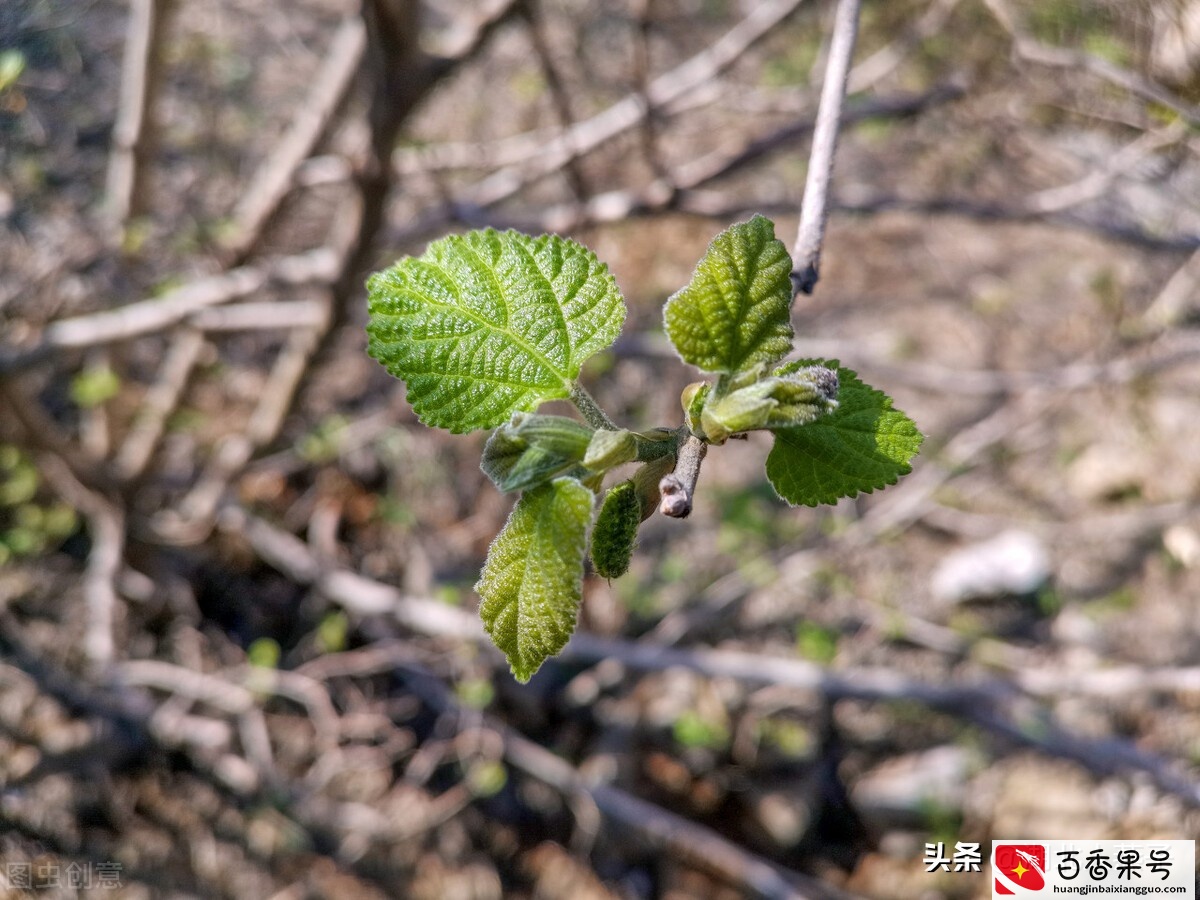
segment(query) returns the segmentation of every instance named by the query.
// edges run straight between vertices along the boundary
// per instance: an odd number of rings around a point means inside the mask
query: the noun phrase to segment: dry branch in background
[[[155,150],[154,104],[162,82],[162,58],[166,23],[175,0],[132,0],[122,67],[121,93],[113,136],[113,148],[109,164],[106,191],[111,213],[117,225],[123,229],[130,218],[148,210],[147,168]]]

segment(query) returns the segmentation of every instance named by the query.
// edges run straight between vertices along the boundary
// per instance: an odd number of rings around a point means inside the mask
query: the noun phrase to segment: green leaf
[[[597,430],[592,436],[583,461],[584,466],[596,472],[602,472],[636,459],[638,451],[637,440],[634,434],[627,430],[622,429],[617,431],[605,430]]]
[[[716,237],[696,269],[689,284],[670,298],[665,309],[665,327],[668,335],[683,360],[705,371],[735,374],[755,366],[772,364],[790,352],[793,335],[790,318],[792,262],[783,243],[774,237],[773,222],[757,215],[748,222],[736,224]]]
[[[733,391],[704,405],[701,416],[703,432],[711,442],[720,443],[732,434],[757,429],[774,429],[807,424],[837,408],[838,380],[836,372],[821,366],[801,366],[791,364],[777,370],[775,374]]]
[[[627,480],[612,487],[606,495],[594,528],[591,541],[591,557],[596,573],[608,579],[620,577],[627,571],[631,560],[638,528],[642,519],[641,503],[633,480]]]
[[[593,435],[590,427],[566,417],[517,413],[509,423],[496,430],[485,445],[480,468],[501,491],[510,492],[536,486],[584,459]]]
[[[476,589],[482,599],[480,612],[485,628],[498,648],[505,653],[515,678],[526,683],[546,659],[563,648],[573,632],[582,592],[583,565],[594,498],[593,493],[576,479],[563,477],[523,493],[505,526],[493,543]]]
[[[790,504],[814,506],[891,485],[911,470],[910,461],[919,449],[924,437],[904,413],[893,408],[891,397],[863,383],[852,370],[839,367],[837,362],[814,361],[837,371],[840,386],[837,409],[805,425],[775,430],[775,444],[766,461],[766,473],[776,492]],[[779,371],[784,373],[815,362],[805,361],[785,367]]]
[[[626,309],[614,279],[589,249],[553,234],[538,237],[489,229],[445,238],[431,244],[420,258],[406,258],[369,278],[368,353],[407,384],[408,400],[423,423],[459,432],[500,425],[514,412],[532,410],[542,401],[567,397],[584,361],[613,342],[620,332]]]

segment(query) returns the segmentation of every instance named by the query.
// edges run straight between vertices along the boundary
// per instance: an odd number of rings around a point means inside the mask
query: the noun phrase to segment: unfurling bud
[[[695,382],[687,386],[681,394],[681,404],[683,408],[686,424],[691,432],[695,434],[701,434],[701,417],[703,408],[711,390],[711,384],[707,382]]]
[[[583,461],[594,432],[590,427],[574,420],[558,416],[517,413],[509,423],[498,428],[485,445],[481,466],[482,471],[503,491],[510,492],[525,489],[547,481],[555,475]]]
[[[837,408],[838,379],[836,372],[823,366],[798,366],[793,364],[778,369],[774,375],[734,391],[704,406],[701,417],[702,428],[711,442],[720,442],[732,434],[758,429],[784,428],[807,424]]]
[[[626,430],[597,430],[592,436],[582,461],[583,465],[592,471],[601,472],[634,460],[637,456],[637,442],[633,433]]]

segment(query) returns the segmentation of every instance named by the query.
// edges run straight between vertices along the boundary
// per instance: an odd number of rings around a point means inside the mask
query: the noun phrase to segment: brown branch
[[[684,439],[679,448],[675,470],[661,478],[659,485],[659,491],[661,496],[660,511],[663,515],[674,518],[686,518],[692,510],[693,499],[702,461],[707,453],[708,445],[698,437],[689,433]]]
[[[277,357],[260,395],[259,401],[244,431],[228,436],[218,443],[213,455],[197,482],[179,504],[178,510],[165,510],[155,517],[153,525],[157,533],[171,542],[188,544],[203,540],[210,532],[218,505],[232,478],[243,470],[255,451],[274,440],[282,426],[311,360],[325,331],[323,324],[315,328],[296,329],[291,332],[286,345]]]
[[[1022,718],[1003,709],[1019,700],[1025,685],[1019,680],[985,679],[965,684],[926,684],[893,670],[860,668],[837,673],[801,659],[715,648],[669,647],[647,641],[635,643],[577,632],[558,658],[590,665],[609,659],[640,671],[663,671],[677,666],[711,678],[730,677],[751,685],[783,685],[817,692],[831,700],[910,701],[975,723],[1006,738],[1054,756],[1075,760],[1092,772],[1107,774],[1128,770],[1147,772],[1163,790],[1200,807],[1200,787],[1174,772],[1167,762],[1121,740],[1089,740],[1051,727],[1025,728]],[[266,562],[303,584],[310,584],[347,610],[359,615],[382,614],[417,634],[470,641],[480,646],[498,665],[501,661],[475,614],[430,599],[408,596],[394,588],[345,569],[325,568],[303,541],[232,505],[221,512],[221,527],[244,537]],[[1169,676],[1165,671],[1146,676],[1150,683],[1166,686],[1191,683],[1191,672]],[[1033,693],[1051,675],[1027,675]],[[988,420],[984,427],[990,434],[1009,424]],[[337,656],[322,661],[321,668],[338,671]],[[380,647],[382,656],[373,658],[373,665],[386,665],[387,651]],[[400,648],[405,660],[411,648]]]
[[[570,96],[554,64],[549,47],[542,33],[541,23],[535,9],[537,0],[527,0],[517,6],[526,22],[526,29],[541,71],[549,89],[550,98],[562,133],[568,134],[574,121]],[[576,199],[582,199],[590,194],[577,154],[571,154],[563,167],[563,173],[569,188]]]
[[[616,221],[669,209],[678,209],[707,214],[701,201],[703,187],[792,145],[796,139],[811,132],[814,126],[814,118],[804,117],[751,140],[729,148],[718,149],[696,160],[675,166],[670,172],[643,188],[611,191],[591,197],[584,203],[567,203],[549,207],[540,216],[536,228],[553,232],[571,231],[584,226]],[[844,112],[843,126],[884,117],[912,116],[935,105],[955,100],[963,95],[966,86],[951,81],[920,94],[877,98],[857,104]],[[716,212],[716,217],[725,218],[727,214]]]

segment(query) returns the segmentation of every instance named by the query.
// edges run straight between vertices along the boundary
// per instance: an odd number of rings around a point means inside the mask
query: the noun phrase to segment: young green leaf
[[[620,577],[628,570],[639,525],[642,520],[642,512],[636,487],[633,480],[627,480],[612,487],[605,496],[591,539],[591,555],[596,573],[608,579]]]
[[[637,458],[637,440],[632,432],[623,429],[617,431],[597,430],[592,436],[583,461],[584,466],[594,471],[602,472],[631,461]]]
[[[783,243],[775,238],[773,222],[757,214],[748,222],[736,224],[716,237],[696,269],[689,284],[670,298],[665,308],[665,325],[668,336],[683,359],[705,371],[734,375],[755,366],[772,364],[790,352],[793,336],[790,317],[792,262]]]
[[[420,258],[406,258],[369,278],[368,353],[407,384],[408,400],[423,423],[459,432],[499,425],[515,412],[532,410],[542,401],[568,397],[583,362],[617,338],[625,315],[625,304],[608,269],[583,245],[551,234],[538,237],[489,229],[436,240]]]
[[[852,370],[838,367],[838,362],[806,361],[784,367],[778,371],[784,374],[815,363],[837,371],[839,384],[837,409],[805,425],[775,430],[775,444],[766,461],[766,473],[776,492],[791,505],[817,506],[889,485],[911,470],[910,461],[919,450],[923,437],[914,424],[903,412],[893,409],[891,397],[863,383]]]
[[[575,420],[559,416],[516,413],[510,422],[495,431],[484,447],[481,469],[500,490],[507,492],[523,490],[549,480],[555,475],[583,460],[593,435],[591,428]]]
[[[486,629],[496,646],[505,653],[515,678],[526,683],[548,657],[562,650],[574,630],[582,591],[583,564],[595,495],[576,479],[563,477],[523,493],[505,526],[492,544],[476,590],[482,599],[480,613]]]
[[[807,424],[837,408],[838,380],[835,371],[819,366],[799,366],[793,364],[777,369],[775,374],[733,391],[705,405],[700,416],[703,432],[707,439],[715,443],[723,442],[730,434],[758,429],[776,429]]]

